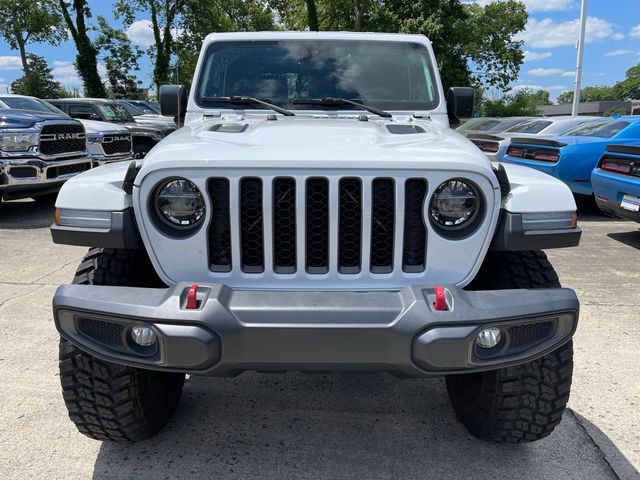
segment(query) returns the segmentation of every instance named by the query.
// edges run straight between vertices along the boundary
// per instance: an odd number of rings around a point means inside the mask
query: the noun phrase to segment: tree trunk
[[[18,44],[22,65],[23,70],[25,75],[28,75],[30,72],[30,66],[29,66],[26,52],[25,43],[20,34],[16,33],[16,43]]]
[[[356,4],[355,8],[355,12],[354,31],[359,32],[363,31],[363,19],[364,13],[363,9],[360,5]]]
[[[306,0],[307,10],[308,24],[310,31],[319,31],[319,24],[316,4],[316,0]]]

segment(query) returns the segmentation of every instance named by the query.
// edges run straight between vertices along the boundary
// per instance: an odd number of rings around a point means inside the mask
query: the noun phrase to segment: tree
[[[640,99],[640,64],[639,64],[627,70],[625,76],[625,80],[616,83],[614,88],[619,99],[623,100],[636,100]]]
[[[72,0],[70,5],[75,15],[75,21],[71,18],[66,0],[59,0],[60,7],[67,26],[76,45],[77,51],[75,66],[83,82],[85,96],[104,98],[107,94],[98,73],[97,65],[97,59],[98,51],[89,38],[86,23],[86,18],[91,18],[91,12],[85,0]]]
[[[622,100],[622,98],[615,88],[610,86],[592,86],[581,89],[580,100],[582,102],[613,101]],[[557,97],[557,103],[573,103],[573,91],[565,91]]]
[[[134,72],[139,71],[139,59],[143,53],[141,49],[132,45],[128,37],[122,30],[111,27],[103,16],[98,16],[98,22],[99,34],[95,42],[95,47],[106,54],[102,57],[106,67],[108,83],[111,96],[118,97],[133,98],[138,96],[140,83]]]
[[[28,0],[0,0],[0,35],[12,49],[19,50],[23,71],[27,75],[30,69],[28,54],[26,50],[26,45],[31,42],[57,44],[66,37],[66,33],[56,0],[42,0],[38,1]]]
[[[539,106],[550,104],[549,97],[549,92],[542,90],[523,89],[513,93],[506,95],[499,99],[493,100],[483,100],[481,108],[482,116],[495,117],[524,116],[534,116],[539,115]]]
[[[64,90],[61,84],[53,79],[52,69],[47,64],[44,58],[31,53],[27,53],[28,71],[24,76],[15,80],[11,85],[11,89],[13,93],[23,95],[33,96],[41,98],[58,98]]]
[[[116,15],[124,17],[125,26],[130,26],[135,18],[135,12],[149,12],[155,45],[148,51],[154,58],[153,80],[158,90],[161,84],[169,83],[171,57],[174,40],[174,23],[185,4],[190,3],[185,0],[119,0],[115,6]],[[200,21],[206,21],[202,17]]]

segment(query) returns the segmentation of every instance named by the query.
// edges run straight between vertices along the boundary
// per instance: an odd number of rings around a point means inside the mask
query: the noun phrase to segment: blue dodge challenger
[[[605,153],[599,162],[597,167],[592,174],[592,183],[596,200],[599,207],[605,212],[640,222],[640,140],[634,145],[609,145]]]
[[[622,116],[607,118],[578,126],[562,135],[541,137],[523,138],[514,137],[501,161],[528,166],[554,176],[565,182],[575,194],[592,196],[591,173],[604,153],[608,144],[616,144],[620,145],[640,143],[640,116]]]

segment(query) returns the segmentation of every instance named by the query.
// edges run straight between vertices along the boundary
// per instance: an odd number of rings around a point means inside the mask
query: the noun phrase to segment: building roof
[[[601,115],[613,109],[624,109],[627,113],[631,113],[632,101],[601,101],[597,102],[583,102],[579,104],[579,115]],[[570,115],[572,111],[572,104],[568,103],[567,104],[553,105],[548,105],[539,107],[540,113],[545,116],[553,116]]]

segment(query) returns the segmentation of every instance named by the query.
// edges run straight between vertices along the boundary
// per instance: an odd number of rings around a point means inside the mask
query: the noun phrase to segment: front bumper
[[[74,157],[75,158],[52,161],[30,158],[6,158],[0,159],[0,195],[7,199],[28,196],[30,192],[42,192],[49,188],[56,189],[66,180],[84,171],[91,169],[92,165],[89,156]]]
[[[245,370],[273,371],[308,370],[390,371],[413,376],[439,376],[444,374],[488,370],[527,362],[548,353],[569,340],[577,327],[579,303],[574,291],[566,289],[511,290],[468,292],[454,286],[445,286],[448,311],[436,311],[434,307],[434,288],[427,286],[410,286],[399,291],[365,292],[251,291],[234,290],[222,284],[199,285],[197,309],[186,309],[189,284],[181,283],[169,289],[150,289],[81,285],[66,285],[58,288],[53,303],[55,324],[61,335],[85,351],[109,361],[144,368],[224,376],[231,376]],[[496,326],[502,329],[503,339],[498,346],[488,350],[475,346],[475,339],[481,329]],[[141,348],[131,341],[131,326],[140,324],[151,327],[159,338],[154,346]]]

